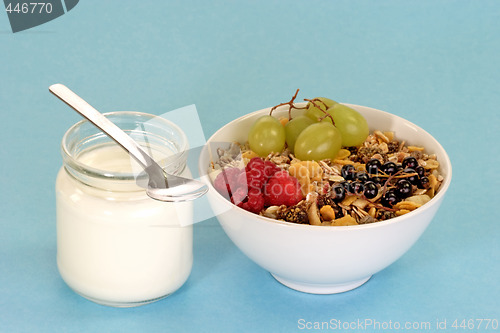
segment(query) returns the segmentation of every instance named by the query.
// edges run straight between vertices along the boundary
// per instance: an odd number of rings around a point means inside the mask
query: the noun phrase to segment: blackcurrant
[[[420,178],[418,174],[414,174],[417,172],[413,169],[411,168],[407,168],[402,171],[406,174],[413,174],[415,175],[404,177],[413,185],[418,185],[420,181]]]
[[[341,176],[346,180],[354,180],[356,172],[356,171],[353,165],[349,164],[345,165],[344,165],[341,170]]]
[[[412,191],[412,184],[406,179],[399,179],[396,183],[396,194],[401,198],[405,198],[411,195]]]
[[[345,197],[345,188],[341,185],[336,185],[331,188],[331,194],[332,198],[336,201],[342,201]]]
[[[388,161],[382,165],[381,170],[385,173],[389,175],[395,174],[397,171],[397,167],[395,163],[393,162]]]
[[[422,176],[424,177],[420,177],[420,183],[418,184],[418,188],[425,189],[429,188],[430,186],[430,181],[428,177],[426,176]]]
[[[386,207],[391,207],[401,200],[399,198],[393,189],[391,189],[384,194],[381,199],[381,204]]]
[[[371,175],[375,175],[378,173],[382,166],[382,164],[380,161],[380,160],[373,158],[366,163],[366,169],[367,173]]]
[[[416,171],[420,178],[421,177],[425,176],[425,171],[424,167],[420,166],[417,166],[415,169],[414,167],[415,173]]]
[[[366,181],[368,182],[364,183],[364,195],[367,199],[371,199],[375,198],[378,194],[378,189],[377,185],[374,182],[370,181]]]
[[[419,165],[417,160],[416,158],[412,156],[408,156],[403,159],[402,164],[403,168],[410,168],[414,169]]]

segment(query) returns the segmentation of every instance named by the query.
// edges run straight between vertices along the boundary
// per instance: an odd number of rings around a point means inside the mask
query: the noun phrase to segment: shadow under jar
[[[84,120],[72,126],[63,137],[62,146],[63,165],[58,174],[56,182],[57,238],[57,264],[61,276],[68,286],[83,297],[100,304],[118,307],[128,307],[146,304],[162,299],[180,288],[188,278],[192,268],[193,210],[192,202],[161,202],[150,198],[141,184],[147,184],[147,179],[141,167],[118,145],[88,121]],[[178,126],[160,117],[138,112],[113,112],[105,115],[141,145],[168,173],[188,177],[190,173],[186,165],[188,143],[185,135]]]

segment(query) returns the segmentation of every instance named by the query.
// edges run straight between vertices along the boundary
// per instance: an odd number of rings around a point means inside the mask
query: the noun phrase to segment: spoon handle
[[[98,111],[84,100],[64,85],[60,84],[54,84],[49,87],[49,91],[68,105],[88,120],[114,140],[128,152],[144,169],[149,170],[152,168],[162,169],[135,141],[116,125],[105,117]]]

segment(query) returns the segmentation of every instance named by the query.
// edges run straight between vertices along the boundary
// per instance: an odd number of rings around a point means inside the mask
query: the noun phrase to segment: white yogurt
[[[137,185],[133,179],[121,180],[118,176],[122,173],[131,173],[133,165],[128,154],[115,144],[95,145],[75,156],[75,160],[85,166],[86,171],[76,170],[66,164],[58,173],[56,184],[57,222],[57,260],[59,271],[64,281],[77,293],[97,303],[114,306],[133,306],[145,304],[162,298],[172,293],[183,285],[190,273],[193,259],[192,252],[192,202],[169,203],[153,200],[146,195],[145,190]],[[100,176],[95,178],[89,171],[99,170]],[[101,176],[106,174],[115,175],[109,179]],[[181,175],[190,176],[187,168]]]

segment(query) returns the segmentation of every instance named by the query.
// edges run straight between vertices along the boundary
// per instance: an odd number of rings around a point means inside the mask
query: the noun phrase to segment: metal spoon
[[[56,96],[105,133],[124,149],[142,166],[149,177],[147,193],[151,198],[162,201],[170,202],[189,201],[200,197],[208,191],[208,187],[202,182],[174,175],[168,174],[127,134],[67,87],[61,84],[54,84],[49,87],[49,91]]]

